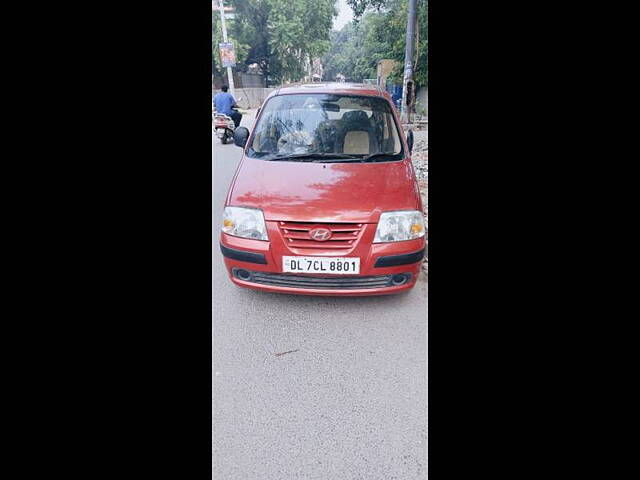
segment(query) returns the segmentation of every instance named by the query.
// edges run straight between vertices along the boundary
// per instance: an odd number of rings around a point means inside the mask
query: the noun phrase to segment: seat
[[[348,131],[344,138],[343,149],[343,153],[348,154],[370,154],[370,147],[369,143],[370,139],[370,134],[366,131]]]
[[[375,151],[375,135],[369,118],[365,112],[361,110],[346,112],[342,117],[342,125],[337,144],[343,154],[368,154]]]

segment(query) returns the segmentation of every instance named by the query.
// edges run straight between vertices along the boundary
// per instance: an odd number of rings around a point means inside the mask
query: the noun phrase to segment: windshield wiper
[[[334,158],[347,159],[350,163],[353,162],[363,163],[368,162],[374,162],[391,161],[395,159],[389,160],[388,157],[395,157],[400,153],[395,153],[391,152],[387,153],[383,152],[378,152],[373,154],[363,155],[355,155],[333,154],[327,154]],[[334,161],[330,161],[325,163],[336,163],[342,160],[336,160]]]
[[[363,157],[361,159],[362,162],[373,161],[384,161],[383,157],[396,156],[400,153],[386,152],[378,152],[376,153],[370,154]]]
[[[366,155],[331,154],[324,154],[328,160],[327,160],[322,163],[338,163],[343,162],[356,163],[375,162],[392,161],[396,159],[389,160],[388,157],[394,157],[398,155],[398,153],[388,152],[390,153],[380,152]]]
[[[292,154],[270,157],[266,157],[263,159],[270,161],[283,161],[294,160],[307,161],[312,162],[318,159],[352,159],[359,160],[360,157],[352,155],[337,153],[329,153],[318,152],[314,153]]]
[[[264,160],[273,161],[305,161],[309,162],[322,161],[322,163],[336,163],[344,161],[344,160],[356,162],[368,162],[385,161],[385,157],[394,156],[398,155],[398,153],[388,152],[390,153],[380,152],[363,156],[338,153],[332,153],[316,152],[312,153],[292,154],[269,157],[263,157]]]

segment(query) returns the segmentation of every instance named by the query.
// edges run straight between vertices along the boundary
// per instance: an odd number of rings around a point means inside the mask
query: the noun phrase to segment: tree
[[[347,0],[347,4],[351,7],[354,13],[354,18],[359,19],[363,14],[366,8],[373,8],[378,10],[386,6],[389,0]]]
[[[383,52],[384,48],[374,37],[374,31],[381,18],[375,14],[366,13],[359,22],[353,22],[344,26],[340,32],[332,32],[332,44],[328,52],[323,59],[325,70],[325,80],[334,80],[336,75],[340,73],[344,75],[348,81],[361,82],[365,79],[375,77],[377,61],[384,57]]]
[[[245,60],[246,64],[257,63],[270,81],[277,82],[288,80],[297,81],[304,76],[306,63],[312,59],[323,55],[330,48],[330,35],[333,19],[337,15],[336,0],[289,0],[285,3],[281,0],[243,0],[236,2],[236,19],[233,30],[235,36],[241,43],[249,46]]]
[[[223,42],[220,14],[220,10],[216,8],[212,10],[212,72],[214,76],[223,77],[226,75],[225,69],[223,68],[220,56],[219,43]],[[230,18],[226,20],[228,35],[228,40],[234,44],[234,49],[236,57],[236,64],[241,68],[247,55],[248,46],[238,41],[233,34],[235,20]],[[225,5],[233,6],[233,1],[226,0]]]
[[[214,76],[222,76],[222,69],[218,43],[221,42],[222,37],[219,12],[218,10],[212,10],[212,72]]]
[[[396,60],[397,65],[390,75],[390,80],[397,84],[402,83],[405,48],[408,1],[404,0],[364,1],[357,0],[357,4],[375,8],[362,14],[359,21],[348,24],[339,32],[332,33],[332,44],[323,61],[327,80],[334,80],[336,73],[343,73],[349,80],[359,82],[366,78],[372,78],[376,76],[377,61],[386,58]],[[427,0],[418,0],[417,39],[414,76],[417,87],[427,85]],[[354,1],[348,0],[349,4],[353,6]],[[358,13],[354,8],[354,14]]]

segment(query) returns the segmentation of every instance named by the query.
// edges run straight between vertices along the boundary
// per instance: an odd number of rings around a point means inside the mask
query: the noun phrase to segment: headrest
[[[370,126],[370,122],[369,118],[365,112],[361,110],[351,111],[347,112],[342,116],[342,120],[344,123],[353,124],[364,127],[369,128]]]

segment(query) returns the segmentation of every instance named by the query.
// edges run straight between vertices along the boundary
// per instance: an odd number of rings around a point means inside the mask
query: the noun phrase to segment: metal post
[[[220,0],[219,6],[220,8],[221,21],[221,25],[223,37],[223,41],[226,43],[228,42],[224,10],[223,0]],[[233,77],[232,67],[226,66],[227,70],[229,89],[230,93],[235,97],[235,89]]]
[[[406,37],[405,58],[403,88],[401,110],[401,118],[404,123],[411,123],[411,112],[415,97],[415,86],[413,78],[413,61],[415,49],[415,30],[417,14],[416,7],[417,0],[409,0],[408,7],[407,32]]]

